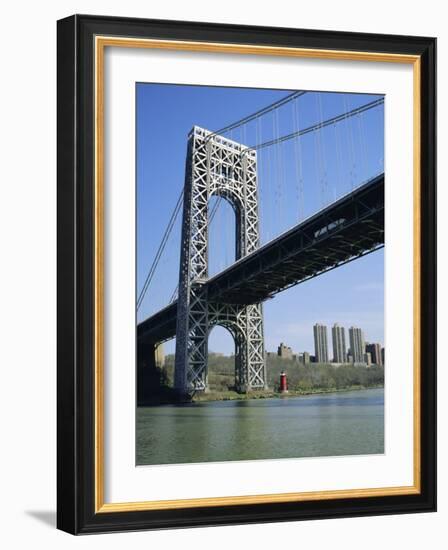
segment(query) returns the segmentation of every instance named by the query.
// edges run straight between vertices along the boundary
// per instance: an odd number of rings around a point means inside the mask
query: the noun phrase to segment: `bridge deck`
[[[204,283],[204,291],[208,293],[208,300],[224,303],[243,304],[259,303],[290,287],[317,276],[379,248],[384,245],[384,174],[382,174],[305,220],[296,226],[242,259]],[[161,341],[176,336],[176,323],[177,301],[144,321],[138,325],[138,337]]]

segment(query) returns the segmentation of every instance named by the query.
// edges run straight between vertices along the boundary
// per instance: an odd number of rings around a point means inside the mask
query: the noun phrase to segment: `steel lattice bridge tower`
[[[195,126],[189,135],[184,193],[184,198],[176,337],[175,372],[175,388],[181,395],[207,390],[208,335],[213,326],[220,325],[228,329],[235,341],[235,384],[237,391],[244,392],[266,388],[266,373],[263,328],[263,313],[261,304],[231,304],[208,298],[208,253],[209,199],[215,195],[227,200],[234,210],[236,222],[235,243],[236,261],[253,252],[259,247],[259,226],[256,152],[246,146]]]

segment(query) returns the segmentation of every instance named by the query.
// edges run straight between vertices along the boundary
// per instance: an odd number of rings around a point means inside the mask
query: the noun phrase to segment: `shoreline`
[[[193,403],[219,401],[247,400],[260,399],[271,399],[297,397],[304,397],[312,395],[317,395],[342,392],[384,388],[384,384],[380,386],[351,386],[337,389],[339,388],[300,390],[292,390],[283,393],[276,391],[271,391],[267,390],[262,392],[256,392],[256,391],[245,394],[239,394],[236,392],[213,392],[205,393],[194,397],[191,401]]]
[[[341,388],[337,388],[301,390],[292,390],[283,393],[268,390],[250,392],[246,394],[240,394],[234,391],[220,392],[216,392],[212,391],[204,393],[198,394],[188,401],[180,401],[172,399],[162,400],[155,400],[146,404],[138,405],[138,408],[166,405],[174,405],[191,404],[211,402],[228,401],[242,401],[258,399],[287,399],[293,397],[304,397],[312,395],[324,395],[326,394],[384,388],[384,384],[372,386],[350,386]]]

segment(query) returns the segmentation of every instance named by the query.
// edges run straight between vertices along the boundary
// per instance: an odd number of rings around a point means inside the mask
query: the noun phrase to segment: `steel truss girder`
[[[237,260],[255,251],[259,246],[258,196],[255,152],[243,145],[195,126],[189,136],[184,194],[184,201],[176,333],[175,387],[181,394],[207,390],[208,335],[214,325],[223,325],[230,331],[235,341],[235,384],[239,391],[266,388],[266,377],[262,309],[261,305],[231,305],[209,300],[205,283],[208,278],[208,203],[211,196],[216,195],[227,199],[234,209],[236,220],[236,256]]]

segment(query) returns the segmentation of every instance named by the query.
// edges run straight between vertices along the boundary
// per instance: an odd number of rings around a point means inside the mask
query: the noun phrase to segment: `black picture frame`
[[[58,357],[57,408],[58,424],[57,489],[58,495],[57,528],[73,534],[314,519],[436,511],[436,124],[436,38],[263,27],[78,15],[57,21],[58,72],[57,82],[58,102],[57,112],[58,244]],[[351,498],[152,510],[118,511],[97,513],[95,509],[95,385],[94,373],[95,257],[94,234],[95,218],[94,193],[95,138],[94,115],[94,39],[97,35],[269,46],[414,55],[421,58],[421,148],[420,152],[421,180],[421,258],[420,321],[421,355],[424,359],[420,382],[421,392],[421,482],[419,494]]]

